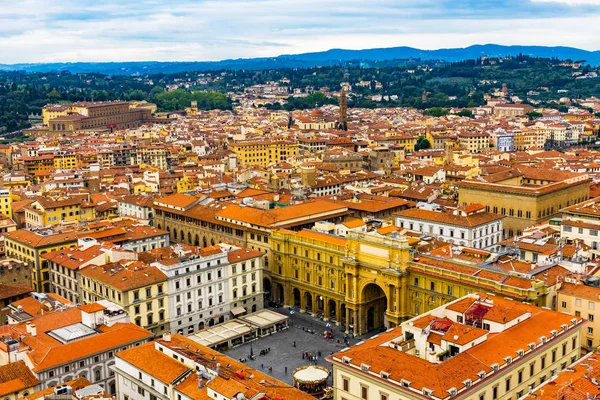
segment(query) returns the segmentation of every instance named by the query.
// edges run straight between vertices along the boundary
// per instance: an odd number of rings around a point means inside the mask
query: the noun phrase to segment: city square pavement
[[[311,352],[316,356],[320,350],[322,356],[318,358],[317,365],[324,366],[331,370],[331,365],[324,360],[325,357],[344,348],[344,333],[339,326],[331,325],[334,335],[333,339],[323,340],[323,332],[328,329],[327,323],[309,315],[296,312],[291,314],[287,308],[280,307],[272,310],[290,317],[288,330],[277,332],[269,336],[259,338],[253,341],[234,348],[224,353],[228,356],[238,360],[246,358],[245,365],[261,371],[291,385],[293,384],[292,375],[295,368],[311,364],[306,359],[302,359],[302,352]],[[350,345],[355,344],[366,337],[376,334],[377,332],[358,338],[349,338]],[[260,357],[261,350],[265,350],[270,347],[270,352]],[[255,359],[250,361],[251,344]],[[307,330],[314,330],[314,334],[307,332]],[[297,347],[292,347],[295,340]],[[268,371],[270,366],[273,372]],[[284,371],[287,366],[287,373]],[[328,383],[331,384],[331,377]]]

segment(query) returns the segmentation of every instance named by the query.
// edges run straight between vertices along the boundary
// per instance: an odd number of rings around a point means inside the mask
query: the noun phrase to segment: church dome
[[[323,112],[319,109],[314,109],[311,113],[311,117],[323,117]]]

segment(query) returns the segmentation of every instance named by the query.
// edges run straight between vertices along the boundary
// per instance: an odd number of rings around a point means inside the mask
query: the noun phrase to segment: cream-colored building
[[[582,346],[590,350],[600,346],[600,288],[586,285],[580,282],[572,281],[574,282],[563,282],[558,290],[557,305],[557,311],[578,317],[585,318],[588,322],[581,332],[582,340],[581,338]]]
[[[76,131],[91,131],[96,130],[137,128],[145,121],[149,120],[155,107],[153,104],[149,103],[131,102],[133,103],[116,101],[114,102],[82,102],[70,104],[48,104],[42,108],[42,114],[43,124],[47,127],[47,131],[42,131],[46,134],[55,135],[68,133],[72,133]]]
[[[470,153],[477,153],[490,149],[490,135],[486,133],[462,133],[458,135],[458,142],[462,149],[466,149]]]
[[[589,251],[593,258],[600,254],[600,196],[562,209],[561,210],[562,215],[561,228],[561,237],[568,243],[574,243],[580,241],[591,248]]]
[[[453,399],[487,400],[519,398],[530,388],[544,382],[580,358],[581,328],[586,324],[584,319],[485,293],[468,295],[404,322],[400,326],[332,355],[328,359],[333,365],[334,398],[338,400],[356,400]]]
[[[169,330],[169,308],[167,292],[167,277],[158,267],[148,266],[139,261],[122,260],[118,262],[109,263],[100,266],[89,265],[80,270],[79,277],[80,298],[82,303],[87,304],[106,299],[124,308],[129,315],[131,321],[157,335]]]

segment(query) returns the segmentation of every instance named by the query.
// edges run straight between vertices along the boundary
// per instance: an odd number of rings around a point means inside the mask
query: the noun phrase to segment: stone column
[[[304,291],[301,291],[300,294],[300,312],[306,312],[306,296]]]
[[[348,334],[349,332],[349,325],[352,324],[351,320],[352,320],[351,316],[353,315],[352,309],[350,307],[346,306],[345,312],[346,310],[345,327],[345,333]]]
[[[317,301],[318,303],[318,296],[310,292],[308,292],[311,298],[311,316],[316,318],[318,310],[318,306]]]
[[[283,291],[283,302],[284,306],[288,307],[292,305],[293,299],[291,299],[291,289],[290,285],[286,281],[285,285],[278,285]],[[273,282],[271,286],[274,286]],[[277,294],[280,295],[281,297],[281,294]]]

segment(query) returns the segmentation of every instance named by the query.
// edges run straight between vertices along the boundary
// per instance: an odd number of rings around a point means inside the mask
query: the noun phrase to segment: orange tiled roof
[[[579,284],[567,282],[563,282],[559,288],[558,293],[591,300],[600,301],[600,288],[590,286],[583,284]]]
[[[21,360],[0,366],[0,396],[6,396],[17,393],[19,391],[33,387],[39,384],[39,380],[35,377],[24,361]]]
[[[87,266],[80,270],[81,275],[98,281],[110,286],[121,291],[126,291],[157,283],[166,281],[167,277],[159,268],[152,266],[148,266],[140,261],[122,260],[119,262],[111,263],[100,266],[91,265]]]
[[[189,358],[199,357],[204,363],[210,363],[213,368],[219,362],[222,371],[220,375],[209,383],[208,387],[225,395],[231,394],[234,388],[240,393],[244,394],[245,398],[253,398],[262,393],[269,398],[273,399],[300,400],[310,400],[315,398],[265,374],[261,371],[250,369],[245,365],[216,351],[201,345],[179,334],[173,334],[170,343],[160,339],[155,342],[169,348]],[[193,386],[191,377],[184,387],[176,387],[176,389],[196,399],[208,398],[205,387],[200,393],[197,389],[197,378],[194,376],[196,390]],[[249,379],[252,374],[254,378]]]
[[[157,379],[166,384],[170,384],[179,376],[191,368],[159,351],[156,351],[154,341],[149,343],[123,351],[117,353],[116,356]]]
[[[63,385],[67,385],[71,387],[74,392],[78,390],[87,387],[93,384],[83,377],[78,377],[78,378],[62,383]],[[45,398],[45,396],[52,395],[54,392],[54,387],[51,387],[44,390],[32,393],[19,399],[26,400],[36,400]]]
[[[7,238],[28,246],[36,248],[56,245],[64,243],[77,243],[77,232],[73,232],[55,233],[47,235],[41,235],[24,229],[20,229],[10,232],[4,233],[5,238]]]
[[[534,306],[511,301],[498,296],[479,294],[480,298],[486,297],[491,298],[494,304],[485,316],[486,320],[490,312],[501,316],[506,308],[509,311],[515,308],[521,313],[531,313],[531,317],[497,334],[491,334],[485,330],[488,335],[487,339],[479,344],[464,350],[459,354],[440,363],[431,363],[427,360],[396,349],[388,344],[391,340],[397,339],[402,333],[402,327],[398,327],[367,341],[336,354],[328,359],[341,366],[346,365],[340,358],[347,357],[353,366],[369,365],[371,371],[377,374],[381,371],[389,373],[389,380],[397,382],[404,380],[410,382],[410,387],[420,392],[424,388],[431,389],[435,397],[446,398],[450,388],[464,389],[466,379],[475,382],[480,379],[478,375],[480,371],[491,373],[493,364],[506,365],[506,357],[517,358],[517,350],[527,349],[530,342],[539,343],[542,336],[550,338],[553,330],[561,333],[563,324],[571,325],[572,316],[555,312]],[[473,298],[460,300],[458,303],[474,302]],[[478,335],[483,333],[474,330],[466,335]],[[570,329],[580,329],[579,325]],[[356,373],[362,373],[359,367]],[[504,320],[509,320],[512,315]]]
[[[474,227],[478,226],[502,219],[502,215],[485,212],[474,213],[466,216],[453,214],[445,212],[441,212],[426,210],[416,208],[412,208],[394,213],[395,216],[407,218],[440,223],[464,227]]]

